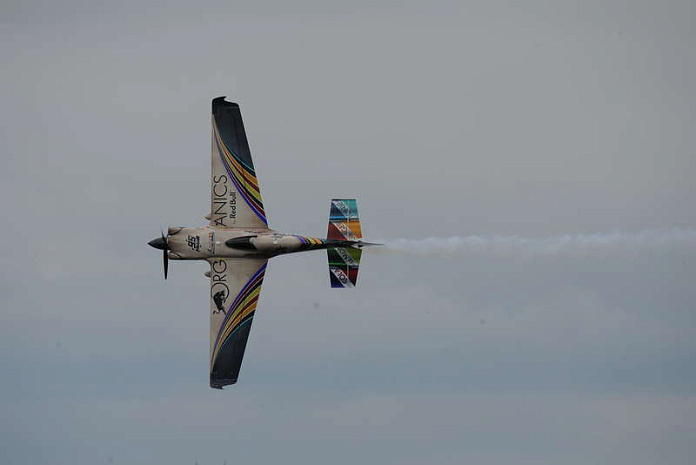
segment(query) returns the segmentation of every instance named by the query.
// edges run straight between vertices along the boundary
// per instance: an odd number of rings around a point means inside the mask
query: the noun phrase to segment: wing
[[[224,386],[236,383],[238,377],[257,304],[268,259],[211,259],[210,282],[211,336],[210,383],[211,387],[220,389]]]
[[[218,97],[212,101],[212,165],[210,226],[217,227],[268,228],[261,195],[238,104],[225,101],[225,97]]]

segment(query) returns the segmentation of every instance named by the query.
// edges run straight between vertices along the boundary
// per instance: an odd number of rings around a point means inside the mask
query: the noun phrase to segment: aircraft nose
[[[168,245],[165,240],[161,237],[159,237],[154,239],[147,243],[152,247],[161,250],[166,250],[168,249]]]

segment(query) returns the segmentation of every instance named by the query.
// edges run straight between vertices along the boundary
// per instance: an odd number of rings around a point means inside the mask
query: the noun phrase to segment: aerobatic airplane
[[[362,246],[376,245],[361,241],[361,228],[355,199],[333,199],[331,203],[327,239],[298,235],[284,234],[269,228],[253,163],[238,104],[225,101],[225,96],[212,100],[212,151],[211,206],[208,225],[200,227],[169,227],[167,234],[150,241],[148,245],[163,251],[164,277],[167,278],[168,260],[207,260],[211,269],[204,274],[210,279],[210,386],[218,389],[237,382],[240,369],[268,260],[279,255],[312,250],[327,249],[330,281],[332,288],[350,288],[356,285]]]

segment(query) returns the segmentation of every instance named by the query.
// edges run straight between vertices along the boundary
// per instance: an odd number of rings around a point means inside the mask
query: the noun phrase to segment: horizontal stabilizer
[[[327,253],[329,265],[331,288],[351,288],[356,286],[362,249],[338,247],[340,248],[328,248]]]
[[[357,240],[362,238],[362,234],[358,212],[356,199],[332,199],[331,204],[330,215],[327,236],[328,239],[342,240]]]
[[[356,285],[362,251],[362,246],[367,244],[360,241],[362,235],[356,199],[332,199],[330,213],[327,236],[329,245],[333,242],[336,246],[327,248],[331,288],[351,288]]]

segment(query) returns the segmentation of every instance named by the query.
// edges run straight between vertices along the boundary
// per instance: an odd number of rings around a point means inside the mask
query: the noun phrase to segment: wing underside
[[[267,263],[267,259],[245,259],[211,259],[210,303],[211,315],[210,383],[211,387],[220,389],[224,386],[236,383],[238,378],[249,334],[259,297]]]
[[[212,162],[210,226],[217,227],[268,228],[259,186],[238,103],[226,102],[223,96],[212,100]]]

